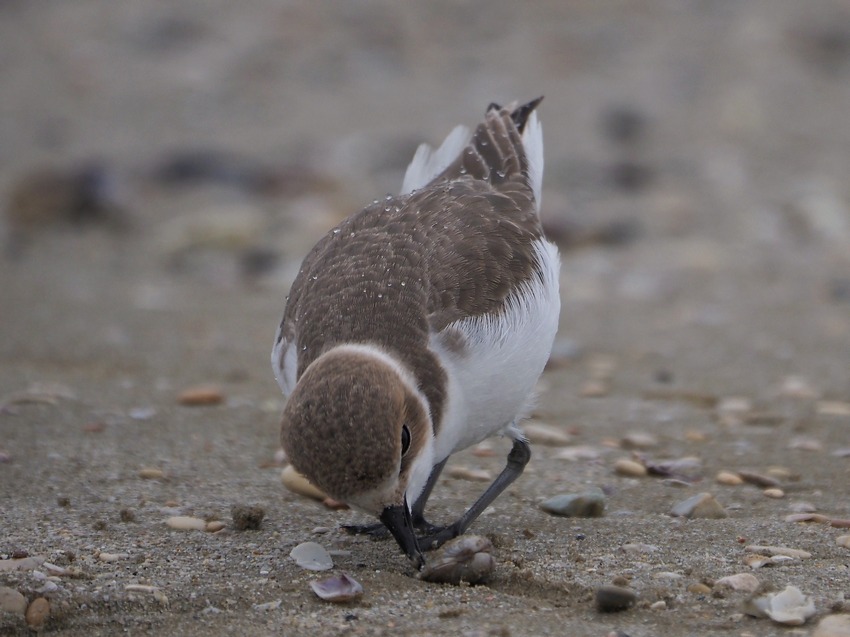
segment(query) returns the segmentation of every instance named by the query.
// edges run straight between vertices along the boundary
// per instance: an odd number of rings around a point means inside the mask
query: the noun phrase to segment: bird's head
[[[310,364],[299,379],[285,407],[282,418],[281,441],[288,458],[295,468],[330,496],[377,516],[389,529],[404,552],[421,568],[423,558],[411,523],[410,506],[422,492],[433,465],[433,434],[426,401],[413,382],[410,374],[390,356],[371,347],[361,346],[343,346],[329,351]]]

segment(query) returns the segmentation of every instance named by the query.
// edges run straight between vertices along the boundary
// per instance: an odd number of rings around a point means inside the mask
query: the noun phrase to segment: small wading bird
[[[281,442],[293,467],[332,497],[378,517],[418,569],[424,565],[423,552],[465,532],[486,507],[521,474],[531,455],[518,423],[529,407],[537,380],[549,356],[559,319],[558,250],[544,237],[538,213],[543,169],[542,129],[535,111],[540,99],[516,108],[491,105],[473,134],[458,126],[436,151],[421,145],[407,170],[401,195],[380,200],[351,216],[323,237],[306,257],[293,284],[272,352],[273,371],[287,399],[282,417]],[[429,496],[449,456],[496,433],[508,435],[513,441],[505,469],[457,521],[442,528],[426,522],[423,513]],[[372,525],[348,529],[374,533],[384,527]]]

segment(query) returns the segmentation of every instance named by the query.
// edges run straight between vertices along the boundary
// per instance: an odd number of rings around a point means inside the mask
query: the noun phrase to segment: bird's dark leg
[[[431,493],[438,480],[441,473],[448,459],[448,457],[433,467],[425,486],[421,494],[414,503],[411,513],[413,526],[419,530],[431,533],[437,528],[428,522],[424,517],[424,510]]]
[[[447,458],[433,467],[425,486],[421,494],[414,503],[411,512],[412,525],[416,529],[430,534],[442,530],[443,527],[437,527],[429,523],[424,517],[424,509],[428,499],[448,459]],[[383,523],[375,523],[363,525],[342,525],[342,529],[351,534],[359,535],[364,534],[376,538],[384,538],[389,536],[389,532]]]
[[[507,458],[507,464],[502,471],[478,499],[455,523],[419,538],[419,544],[422,551],[436,548],[448,540],[463,534],[480,515],[505,489],[521,475],[531,456],[530,448],[527,442],[521,438],[515,440]]]

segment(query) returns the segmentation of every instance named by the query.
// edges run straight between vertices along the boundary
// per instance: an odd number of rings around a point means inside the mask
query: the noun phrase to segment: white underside
[[[536,247],[543,270],[542,281],[535,278],[518,294],[511,298],[507,311],[496,318],[478,318],[459,321],[450,327],[462,333],[466,340],[465,352],[456,353],[442,346],[438,334],[432,338],[431,347],[438,355],[447,372],[449,381],[448,399],[441,427],[435,440],[434,461],[439,462],[450,455],[497,433],[504,433],[515,439],[522,435],[515,423],[526,415],[532,404],[535,385],[548,359],[557,329],[560,312],[559,283],[560,257],[554,245],[541,239]]]

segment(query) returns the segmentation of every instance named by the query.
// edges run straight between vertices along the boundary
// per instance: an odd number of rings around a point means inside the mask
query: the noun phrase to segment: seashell
[[[297,565],[304,569],[317,571],[330,570],[333,566],[333,560],[327,551],[320,544],[313,542],[305,542],[294,547],[290,553],[290,557],[294,559]]]
[[[463,581],[474,584],[483,582],[491,575],[495,566],[495,561],[491,554],[492,544],[487,538],[480,536],[462,536],[448,543],[431,558],[420,573],[419,577],[428,582],[457,584]]]
[[[340,603],[352,601],[360,598],[363,594],[364,590],[362,585],[351,577],[344,573],[337,576],[331,577],[327,579],[310,581],[310,585],[315,594],[322,599],[326,601]]]
[[[751,616],[760,617],[766,616],[778,623],[788,625],[801,625],[814,615],[816,611],[813,601],[796,587],[788,585],[783,591],[776,593],[770,593],[749,599],[744,605],[744,612]]]

